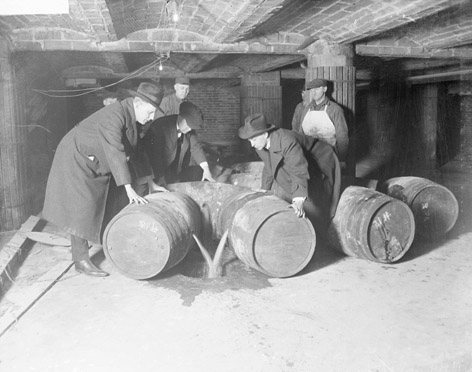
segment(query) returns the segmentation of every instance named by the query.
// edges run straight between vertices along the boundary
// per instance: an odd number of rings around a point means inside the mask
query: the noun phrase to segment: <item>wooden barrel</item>
[[[255,161],[251,162],[236,163],[230,166],[232,173],[228,176],[227,183],[237,186],[247,187],[253,189],[260,189],[261,185],[262,173],[264,165],[263,161]]]
[[[350,256],[366,259],[378,262],[389,263],[399,260],[408,250],[413,242],[415,231],[414,215],[405,203],[379,192],[367,188],[356,186],[349,186],[341,195],[336,213],[328,230],[329,241],[332,246]]]
[[[166,187],[172,191],[176,191],[190,196],[201,208],[208,208],[210,214],[212,234],[214,239],[219,239],[229,227],[237,208],[243,205],[246,201],[265,194],[247,188],[234,186],[227,184],[208,182],[197,181],[193,182],[187,182],[170,184]]]
[[[242,207],[251,200],[253,200],[265,195],[265,193],[251,190],[247,189],[235,189],[236,193],[227,194],[221,200],[221,207],[217,209],[215,216],[215,222],[216,232],[217,236],[222,236],[227,229],[231,229],[235,216],[238,211]]]
[[[392,197],[401,200],[410,206],[415,219],[417,235],[423,238],[431,239],[442,236],[452,229],[457,220],[459,212],[459,207],[457,199],[451,191],[445,187],[425,178],[415,177],[396,177],[385,181],[380,190]]]
[[[235,173],[245,173],[256,175],[261,175],[264,167],[264,165],[263,161],[251,161],[253,162],[248,162],[236,163],[230,166],[229,168],[231,168],[234,172]]]
[[[247,202],[236,211],[232,222],[229,237],[233,248],[238,258],[252,268],[273,277],[286,277],[294,275],[303,269],[310,261],[314,253],[316,242],[316,235],[312,225],[307,219],[297,217],[292,209],[288,208],[288,203],[274,196],[261,196]]]
[[[210,209],[210,215],[214,238],[220,238],[226,230],[229,230],[228,241],[230,246],[235,252],[238,258],[252,268],[272,277],[285,277],[294,275],[303,269],[313,256],[316,244],[316,235],[312,225],[307,219],[298,218],[286,202],[272,195],[265,193],[231,185],[206,182],[190,182],[168,185],[169,189],[190,195],[200,206],[207,205]]]
[[[103,248],[106,256],[122,274],[135,279],[145,279],[150,278],[176,265],[183,259],[194,244],[192,234],[201,234],[201,214],[199,206],[189,196],[175,192],[151,194],[145,198],[150,202],[145,205],[128,205],[111,220],[105,230],[103,238]]]

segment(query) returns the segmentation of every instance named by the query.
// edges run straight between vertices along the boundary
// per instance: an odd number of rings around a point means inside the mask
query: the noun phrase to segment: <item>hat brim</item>
[[[136,96],[142,99],[148,103],[152,104],[154,107],[159,108],[159,105],[155,102],[150,99],[146,96],[136,91],[128,89],[128,93],[133,97],[137,97]]]
[[[276,129],[276,126],[272,125],[268,127],[263,129],[255,130],[251,130],[249,127],[245,126],[241,128],[240,127],[239,134],[238,132],[240,138],[245,140],[250,139],[261,134],[272,131],[272,130]]]

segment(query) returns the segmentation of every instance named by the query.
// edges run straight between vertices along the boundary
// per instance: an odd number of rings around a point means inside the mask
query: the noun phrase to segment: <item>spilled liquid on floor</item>
[[[158,287],[176,290],[180,295],[183,301],[183,305],[190,306],[198,295],[204,291],[218,293],[228,290],[253,289],[254,290],[270,287],[269,277],[248,267],[238,259],[232,250],[227,245],[224,249],[222,263],[222,277],[211,279],[207,278],[207,265],[199,249],[195,246],[188,254],[183,261],[174,268],[146,281],[151,285]],[[213,257],[218,241],[214,241],[205,246]]]

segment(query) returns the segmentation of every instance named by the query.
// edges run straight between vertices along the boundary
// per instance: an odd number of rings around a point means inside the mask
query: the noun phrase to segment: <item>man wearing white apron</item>
[[[292,125],[292,129],[297,132],[319,139],[331,145],[335,150],[341,161],[346,159],[348,144],[348,129],[342,108],[334,102],[328,99],[326,95],[327,87],[327,81],[323,79],[315,79],[307,83],[306,89],[309,93],[309,99],[310,103],[306,106],[297,120],[293,120]]]

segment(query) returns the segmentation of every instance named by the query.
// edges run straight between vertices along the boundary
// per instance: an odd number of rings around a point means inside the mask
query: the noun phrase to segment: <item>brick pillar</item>
[[[354,51],[352,45],[346,45],[332,44],[324,40],[318,40],[307,49],[307,58],[306,81],[309,81],[315,78],[321,78],[326,79],[332,82],[332,86],[328,86],[328,95],[335,101],[344,108],[344,110],[350,133],[354,133],[355,91],[355,68],[353,64]],[[355,146],[351,137],[350,142],[346,172],[352,176],[355,172]]]
[[[244,119],[249,115],[255,113],[263,113],[270,124],[280,127],[282,126],[282,88],[280,84],[280,72],[270,72],[268,73],[249,74],[243,76],[241,82],[241,125],[244,125]]]
[[[438,86],[435,84],[429,84],[418,87],[418,97],[419,107],[417,107],[418,117],[415,139],[416,148],[414,152],[415,156],[414,172],[418,175],[428,177],[432,175],[436,167],[436,151],[437,137],[438,115]]]
[[[11,53],[7,41],[0,39],[0,231],[17,229],[27,217],[27,206],[25,201],[27,197],[26,178],[26,129],[19,125],[24,122],[25,114],[25,100],[23,92],[19,89],[14,67],[11,63]]]
[[[460,94],[460,146],[459,154],[454,158],[460,161],[465,167],[472,167],[472,83],[461,82],[462,88]]]

